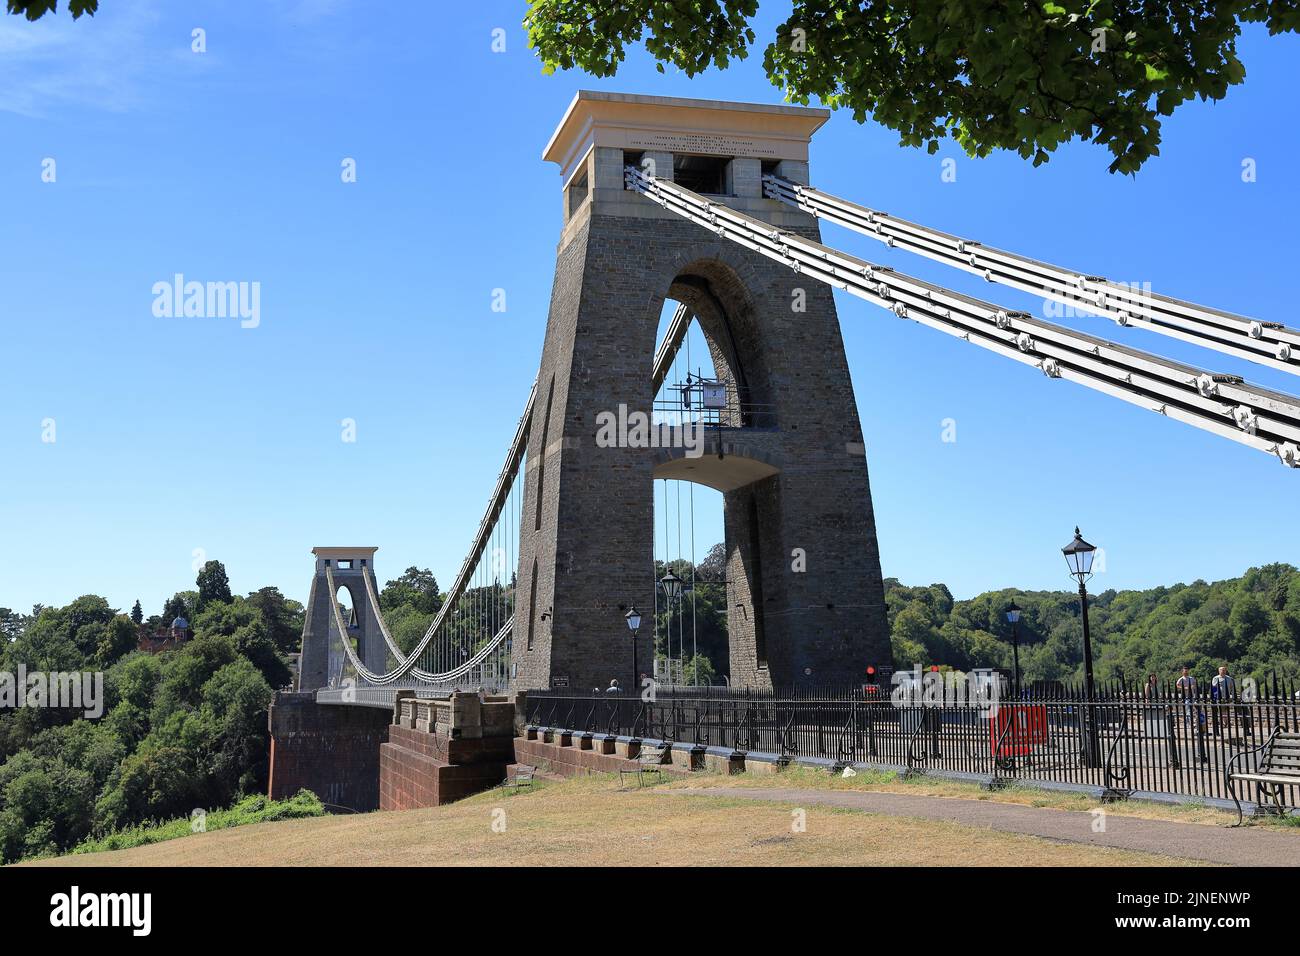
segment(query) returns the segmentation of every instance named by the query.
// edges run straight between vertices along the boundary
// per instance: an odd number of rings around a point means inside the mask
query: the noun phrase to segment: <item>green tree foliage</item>
[[[206,605],[191,623],[196,638],[223,636],[231,638],[236,652],[253,663],[272,687],[284,687],[290,682],[291,675],[286,662],[277,649],[272,632],[263,615],[251,601],[236,597],[224,602],[217,602]]]
[[[304,789],[287,800],[272,801],[261,795],[246,796],[229,809],[206,813],[205,828],[207,832],[255,823],[323,816],[326,810],[314,793]],[[113,831],[101,837],[84,841],[72,850],[78,854],[110,851],[151,844],[190,835],[192,822],[188,814],[161,824],[136,825]]]
[[[143,623],[144,617],[140,601],[137,599],[132,608],[130,616],[132,623],[138,626]]]
[[[424,615],[436,614],[442,605],[444,598],[439,589],[434,575],[428,570],[410,567],[398,578],[387,582],[380,594],[380,604],[385,610],[405,605]]]
[[[23,752],[7,760],[0,768],[0,849],[6,862],[28,856],[48,855],[79,842],[90,831],[93,811],[91,800],[93,792],[92,782],[88,774],[70,767],[60,759],[40,756],[33,752]]]
[[[1169,681],[1186,665],[1205,681],[1224,663],[1239,677],[1263,678],[1272,671],[1287,676],[1300,675],[1300,572],[1288,565],[1275,564],[1249,570],[1243,577],[1209,584],[1204,581],[1140,591],[1103,591],[1089,597],[1090,622],[1094,645],[1094,669],[1099,679],[1143,680],[1149,672]],[[979,667],[1011,668],[1011,629],[1003,612],[1013,600],[1023,608],[1019,631],[1021,668],[1026,680],[1069,680],[1083,677],[1083,656],[1079,601],[1077,592],[988,592],[966,601],[954,601],[945,586],[908,587],[888,578],[886,593],[895,666],[942,664],[963,670]]]
[[[703,560],[696,567],[696,576],[697,582],[706,582],[714,584],[725,584],[726,578],[727,553],[725,544],[720,542],[710,548]]]
[[[389,610],[386,606],[383,611],[385,621],[395,642],[404,654],[410,654],[416,647],[427,631],[436,615],[421,613],[411,604],[403,604]]]
[[[132,662],[113,675],[117,700],[105,723],[118,736],[139,734],[139,730],[123,731],[123,725],[147,726],[132,752],[109,773],[94,806],[97,829],[112,830],[148,819],[185,814],[195,807],[211,808],[225,804],[242,793],[256,792],[264,788],[268,754],[266,713],[273,691],[253,662],[240,654],[232,636],[197,637],[176,651],[163,655],[157,668]]]
[[[677,655],[688,659],[692,654],[709,663],[709,676],[729,673],[729,653],[727,623],[727,599],[725,583],[705,583],[697,579],[694,589],[685,595],[681,604],[680,620],[674,622],[675,642],[679,634],[684,635],[682,648],[676,650]]]
[[[198,592],[190,590],[178,592],[165,602],[161,617],[163,626],[167,628],[176,617],[181,617],[191,622],[197,612],[198,600]]]
[[[687,681],[691,675],[692,661],[697,659],[701,681],[712,684],[721,675],[729,674],[725,545],[717,544],[710,549],[703,560],[693,568],[689,560],[681,559],[665,563],[656,561],[655,576],[658,581],[670,570],[684,582],[682,598],[670,615],[660,591],[658,612],[652,617],[647,614],[644,619],[655,623],[656,658],[666,659],[669,651],[669,632],[671,627],[671,656],[682,659]],[[650,664],[643,662],[643,666],[648,673]]]
[[[0,608],[0,643],[14,641],[20,636],[28,625],[34,620],[34,616],[25,615],[8,608]]]
[[[7,12],[12,15],[24,15],[28,21],[34,21],[51,12],[57,12],[58,0],[7,0]],[[68,9],[74,19],[78,19],[83,15],[89,15],[93,17],[98,8],[99,0],[68,0]]]
[[[900,133],[900,144],[934,151],[951,136],[969,156],[984,156],[996,149],[1012,150],[1039,166],[1062,144],[1076,137],[1103,145],[1112,153],[1111,172],[1133,173],[1159,151],[1162,119],[1190,100],[1219,100],[1246,76],[1235,46],[1244,23],[1263,23],[1272,35],[1300,29],[1300,6],[1271,0],[1209,0],[1193,3],[1147,0],[1036,0],[1022,4],[991,4],[981,0],[794,0],[792,11],[764,48],[763,65],[769,79],[792,102],[807,104],[815,97],[829,107],[848,109],[859,123],[870,118]],[[661,71],[670,64],[690,76],[746,58],[757,37],[750,25],[758,0],[532,0],[524,22],[546,72],[576,67],[601,78],[616,74],[629,46],[642,41]]]
[[[293,627],[301,609],[272,588],[220,602],[211,590],[205,607],[193,617],[194,638],[178,648],[154,656],[135,650],[136,625],[97,596],[86,595],[61,608],[40,608],[0,648],[0,669],[104,671],[105,712],[100,720],[85,719],[79,711],[28,707],[0,712],[0,862],[61,852],[93,836],[165,817],[187,817],[195,806],[215,810],[244,796],[265,792],[269,744],[266,715],[273,688],[288,683],[289,673],[266,615],[278,615],[280,627]],[[177,607],[183,607],[188,595],[177,595]]]
[[[135,649],[137,645],[138,628],[126,616],[118,614],[106,625],[103,634],[96,648],[94,659],[96,665],[102,668],[110,665],[124,655]]]
[[[698,654],[687,659],[684,664],[683,669],[685,683],[693,685],[709,685],[714,683],[717,674],[711,660],[705,656]]]
[[[201,611],[213,602],[226,603],[231,601],[232,595],[226,570],[221,561],[209,560],[203,566],[198,573],[196,580],[198,598],[195,610]]]
[[[300,648],[306,610],[300,602],[286,598],[276,587],[266,587],[248,594],[246,603],[260,612],[270,632],[273,643],[278,651],[285,654],[297,652]]]
[[[445,600],[432,573],[428,570],[410,567],[398,578],[387,582],[379,595],[382,614],[394,641],[405,654],[412,652],[426,633]],[[489,601],[495,597],[507,602],[507,608],[512,607],[514,589],[496,585],[491,588],[472,589],[463,595],[453,615],[454,626],[462,629],[457,633],[466,633],[465,629],[473,629],[473,634],[467,634],[465,650],[472,650],[480,641],[490,623],[488,619]]]
[[[133,654],[125,658],[106,672],[105,679],[109,707],[126,704],[147,710],[150,706],[161,677],[163,657],[144,654]]]
[[[90,660],[102,668],[135,647],[135,629],[128,619],[110,607],[103,597],[85,595],[62,608],[42,608],[38,616],[28,622],[0,652],[6,670],[15,671],[20,662],[30,671],[72,671],[81,669],[83,662]]]

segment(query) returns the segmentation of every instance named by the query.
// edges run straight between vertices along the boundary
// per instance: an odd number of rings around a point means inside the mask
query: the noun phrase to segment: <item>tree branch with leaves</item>
[[[7,12],[12,15],[20,15],[31,21],[38,20],[47,13],[57,13],[58,0],[7,0]],[[78,19],[83,15],[89,15],[93,17],[98,8],[98,0],[69,0],[68,9],[74,19]]]
[[[1077,138],[1105,146],[1112,155],[1109,171],[1132,174],[1159,151],[1162,119],[1190,100],[1219,100],[1246,76],[1235,47],[1244,23],[1262,23],[1273,34],[1300,30],[1300,4],[1292,0],[1201,0],[1197,2],[1159,2],[1155,0],[1052,0],[1021,5],[981,0],[794,0],[793,10],[763,51],[763,70],[789,102],[807,105],[815,99],[830,108],[848,110],[859,123],[870,118],[900,134],[900,144],[935,151],[950,137],[970,156],[985,156],[998,149],[1012,150],[1039,166],[1062,144]],[[524,22],[545,72],[577,68],[598,77],[615,76],[629,46],[642,42],[659,67],[674,66],[690,76],[746,59],[757,36],[750,25],[758,0],[532,0]]]

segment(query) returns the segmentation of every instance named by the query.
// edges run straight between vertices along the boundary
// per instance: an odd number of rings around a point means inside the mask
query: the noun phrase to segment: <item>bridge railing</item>
[[[531,691],[527,697],[526,720],[530,725],[821,760],[836,765],[860,764],[915,771],[940,770],[992,778],[1087,785],[1111,791],[1165,793],[1228,799],[1225,771],[1238,756],[1237,769],[1254,766],[1257,753],[1274,729],[1300,730],[1300,704],[1293,685],[1277,681],[1246,693],[1225,685],[1223,694],[1212,688],[1110,688],[1088,701],[1080,689],[1052,684],[1052,694],[1027,690],[1009,699],[990,700],[971,693],[928,700],[922,692],[891,699],[890,691],[873,688],[802,690],[796,695],[710,688],[657,691],[649,700],[633,695]]]
[[[697,423],[718,428],[775,428],[778,424],[773,404],[754,401],[752,390],[729,381],[708,382],[706,387],[716,387],[716,391],[705,394],[706,384],[697,379],[685,384],[666,385],[651,407],[655,423],[677,426]]]
[[[445,698],[456,692],[483,692],[493,694],[504,693],[508,688],[508,682],[503,675],[475,674],[471,679],[450,681],[437,686],[413,680],[399,685],[370,685],[363,683],[349,683],[342,686],[322,688],[316,691],[316,701],[320,704],[362,706],[389,709],[394,707],[399,693],[405,692],[421,698]]]

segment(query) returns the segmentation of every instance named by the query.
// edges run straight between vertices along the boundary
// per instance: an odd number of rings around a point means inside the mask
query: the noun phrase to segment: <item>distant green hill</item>
[[[1274,564],[1248,570],[1242,577],[1211,583],[1200,581],[1140,591],[1105,590],[1088,597],[1096,676],[1101,680],[1141,681],[1150,672],[1164,681],[1176,677],[1180,667],[1188,665],[1203,682],[1226,663],[1235,676],[1261,679],[1273,672],[1292,680],[1300,676],[1300,571],[1288,564]],[[946,586],[908,587],[891,578],[885,581],[893,650],[897,666],[940,664],[966,670],[976,667],[1012,667],[1011,628],[1003,612],[1012,599],[1024,610],[1019,626],[1021,668],[1026,680],[1057,680],[1083,677],[1083,657],[1078,594],[1072,591],[1026,592],[1009,589],[983,593],[970,600],[955,601]]]
[[[269,587],[243,597],[230,594],[225,568],[211,560],[197,573],[197,590],[178,592],[156,617],[134,621],[97,595],[85,595],[62,607],[35,607],[31,615],[0,609],[0,672],[80,672],[102,675],[101,716],[87,715],[85,709],[35,706],[0,708],[0,862],[60,853],[89,838],[119,832],[141,836],[154,820],[185,819],[198,807],[206,811],[216,826],[227,818],[220,809],[266,791],[269,744],[266,712],[274,690],[292,679],[284,654],[297,646],[303,608]],[[177,617],[185,618],[190,638],[158,654],[137,647]],[[246,803],[231,819],[255,812]]]

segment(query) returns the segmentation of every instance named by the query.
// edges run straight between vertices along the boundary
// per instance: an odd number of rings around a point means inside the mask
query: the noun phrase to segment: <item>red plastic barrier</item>
[[[1033,752],[1036,747],[1047,743],[1048,735],[1047,708],[1043,705],[999,704],[995,714],[990,715],[990,735],[991,751],[997,757],[1024,756]],[[998,741],[1009,725],[1010,729],[998,751]]]

